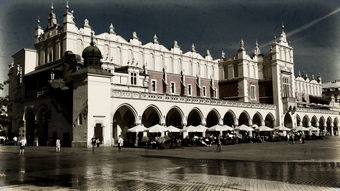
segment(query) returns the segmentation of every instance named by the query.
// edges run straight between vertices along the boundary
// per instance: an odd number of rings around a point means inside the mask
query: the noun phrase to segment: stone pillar
[[[331,133],[330,131],[331,136],[334,136],[334,126],[332,124],[330,127]]]

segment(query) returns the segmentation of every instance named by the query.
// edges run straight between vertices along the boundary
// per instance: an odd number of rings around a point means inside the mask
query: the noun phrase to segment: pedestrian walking
[[[96,144],[99,149],[100,143],[100,141],[98,137],[96,140]]]
[[[290,133],[288,133],[287,136],[287,142],[289,145],[290,139]]]
[[[295,137],[294,133],[292,133],[291,140],[292,144],[294,144],[294,141]]]
[[[220,133],[217,138],[217,145],[216,152],[221,152],[221,138]]]
[[[56,152],[60,152],[61,151],[60,147],[61,147],[60,139],[58,137],[56,140]]]
[[[121,148],[123,145],[124,140],[123,139],[121,136],[122,135],[119,135],[118,142],[118,150],[120,153],[121,149]]]
[[[94,136],[91,140],[92,148],[93,153],[94,152],[96,144],[96,139]]]
[[[22,155],[20,154],[24,155],[25,148],[26,144],[27,143],[25,138],[23,138],[19,141],[20,147],[20,148],[19,154]]]

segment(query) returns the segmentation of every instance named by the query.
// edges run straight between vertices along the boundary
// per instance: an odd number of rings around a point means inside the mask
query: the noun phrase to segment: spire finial
[[[158,38],[156,34],[154,34],[153,39],[155,44],[156,44],[160,43],[158,42]]]
[[[133,32],[132,35],[132,39],[137,39],[138,41],[138,37],[136,32]]]
[[[51,11],[55,10],[54,9],[53,2],[51,2]]]
[[[111,23],[109,27],[109,33],[111,34],[115,34],[114,27],[112,23]]]
[[[40,17],[38,15],[37,20],[37,24],[40,25]]]
[[[244,42],[242,38],[240,41],[240,46],[239,50],[242,51],[244,50]]]
[[[68,13],[69,7],[69,1],[66,1],[66,9]]]
[[[261,53],[258,42],[256,39],[254,54],[256,55],[260,55]]]
[[[299,77],[301,77],[301,71],[299,69],[298,76]]]
[[[225,58],[225,53],[222,49],[221,56],[223,58]]]
[[[90,45],[93,46],[94,46],[93,35],[93,31],[91,31],[91,40]]]
[[[282,20],[281,27],[281,32],[284,32],[285,27],[283,22]]]
[[[192,43],[192,52],[196,52],[195,45],[196,44]]]
[[[207,49],[207,56],[209,56],[210,58],[211,54],[210,51],[211,50]]]

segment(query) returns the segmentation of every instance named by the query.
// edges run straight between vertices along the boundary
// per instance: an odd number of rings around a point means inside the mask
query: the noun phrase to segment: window
[[[79,114],[78,119],[78,125],[82,125],[83,123],[82,114]]]
[[[175,94],[175,84],[176,83],[172,82],[170,84],[170,90],[171,94]]]
[[[130,81],[131,85],[137,85],[137,73],[133,72],[131,72],[130,75]]]
[[[157,81],[155,80],[151,80],[151,92],[156,92],[157,90]]]
[[[206,87],[204,85],[202,88],[202,93],[203,97],[206,97]]]
[[[238,77],[238,64],[234,64],[233,66],[234,78]]]
[[[256,98],[256,86],[254,85],[250,85],[250,99],[255,100]]]
[[[290,97],[290,81],[288,76],[283,76],[282,81],[282,93],[283,97]]]
[[[188,84],[188,96],[192,96],[192,85],[190,84]]]

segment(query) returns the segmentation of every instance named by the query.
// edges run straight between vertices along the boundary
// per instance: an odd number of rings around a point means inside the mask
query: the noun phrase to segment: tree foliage
[[[7,127],[8,121],[7,107],[8,103],[9,99],[8,101],[8,96],[4,96],[6,97],[0,97],[0,129],[6,127]],[[0,91],[3,91],[4,87],[7,82],[3,82],[5,83],[0,83]]]

